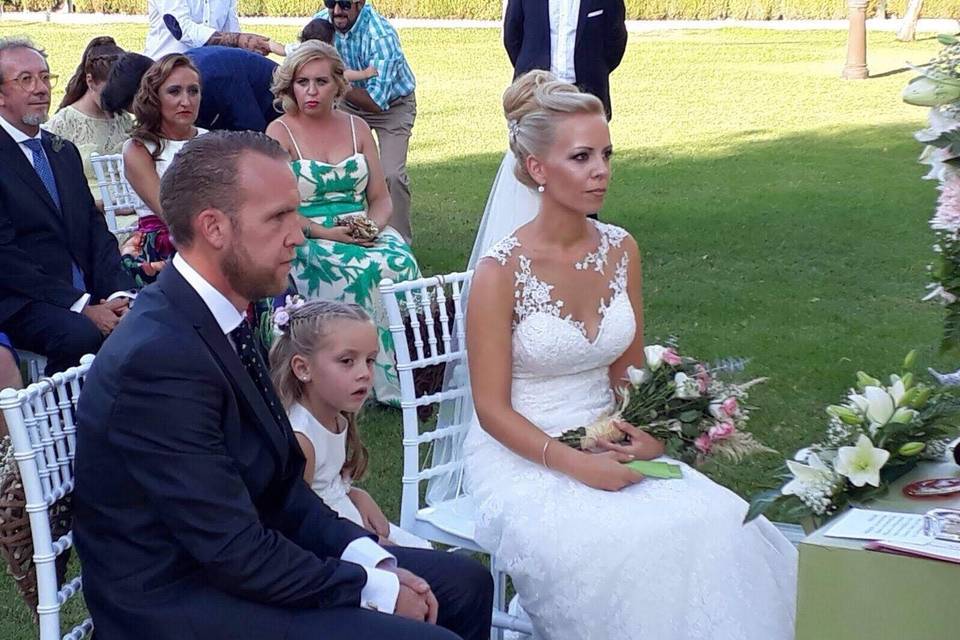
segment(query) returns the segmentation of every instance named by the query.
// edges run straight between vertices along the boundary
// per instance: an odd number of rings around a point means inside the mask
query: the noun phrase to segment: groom
[[[258,133],[218,131],[193,139],[177,156],[161,182],[160,203],[179,252],[155,284],[145,289],[126,319],[103,346],[91,369],[79,401],[74,509],[75,540],[83,567],[85,598],[100,639],[401,640],[477,640],[489,636],[493,583],[483,566],[461,555],[379,546],[372,534],[335,515],[303,481],[304,461],[243,313],[250,301],[283,291],[296,247],[304,241],[297,211],[299,198],[286,153],[272,140]]]

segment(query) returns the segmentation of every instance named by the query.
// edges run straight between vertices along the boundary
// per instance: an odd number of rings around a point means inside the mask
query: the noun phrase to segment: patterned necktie
[[[272,385],[270,376],[248,322],[244,319],[239,326],[230,333],[240,359],[263,399],[269,407],[272,414],[278,425],[283,426],[286,422],[286,415],[281,409],[281,404]]]
[[[32,138],[22,142],[32,152],[33,164],[35,170],[62,216],[62,207],[54,175],[39,138]],[[72,286],[81,291],[86,291],[83,273],[77,264],[71,259],[71,266]]]

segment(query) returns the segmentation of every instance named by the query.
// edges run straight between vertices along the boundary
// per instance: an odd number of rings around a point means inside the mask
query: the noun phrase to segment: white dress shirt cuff
[[[342,561],[351,562],[366,567],[375,568],[382,562],[387,561],[387,565],[391,567],[396,567],[397,565],[395,557],[378,544],[368,537],[362,537],[351,542],[344,550],[341,556]]]
[[[386,614],[394,614],[399,593],[400,584],[398,576],[391,572],[375,568],[363,567],[367,574],[367,581],[361,592],[361,608],[376,611]]]
[[[115,299],[125,297],[131,300],[136,299],[137,295],[135,292],[122,290],[121,291],[117,291],[108,296],[107,301],[111,301]]]
[[[82,312],[89,301],[91,296],[87,293],[85,293],[70,307],[70,311],[77,313],[82,313]]]

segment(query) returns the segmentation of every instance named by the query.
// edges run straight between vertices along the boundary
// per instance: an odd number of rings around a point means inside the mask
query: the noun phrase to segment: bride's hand
[[[574,477],[581,482],[593,488],[609,491],[618,491],[630,485],[640,482],[645,477],[622,464],[635,459],[632,455],[615,451],[610,451],[601,453],[583,453],[577,462],[576,470]]]
[[[597,446],[608,451],[630,455],[637,460],[651,460],[664,454],[664,444],[649,434],[622,420],[613,421],[613,425],[626,435],[626,440],[622,443],[615,443],[607,441],[600,441]]]

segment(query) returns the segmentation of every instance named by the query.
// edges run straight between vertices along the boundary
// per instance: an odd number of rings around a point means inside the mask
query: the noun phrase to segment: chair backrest
[[[9,432],[14,455],[23,485],[34,550],[33,560],[36,572],[38,603],[37,610],[41,640],[61,640],[60,625],[60,610],[64,603],[81,590],[81,579],[79,575],[58,586],[56,558],[73,546],[72,525],[65,534],[53,540],[49,509],[73,492],[74,486],[73,466],[76,447],[76,423],[74,417],[83,381],[94,359],[92,355],[82,357],[80,365],[36,382],[21,390],[5,389],[0,393],[0,404]],[[75,640],[83,638],[93,629],[92,621],[88,618],[61,638]]]
[[[106,221],[110,231],[115,233],[119,232],[116,219],[117,211],[131,210],[142,206],[141,200],[125,177],[123,158],[121,154],[107,155],[101,155],[94,153],[91,157],[91,162],[95,173],[103,204]]]
[[[469,399],[470,390],[466,370],[464,291],[472,276],[472,270],[396,283],[389,279],[382,280],[379,287],[395,349],[400,386],[403,423],[403,471],[400,527],[411,531],[417,511],[420,507],[420,483],[445,474],[455,474],[458,479],[463,465],[460,446],[469,426],[470,416],[459,410]],[[443,364],[447,381],[444,390],[417,395],[414,379],[414,371]],[[460,420],[434,429],[430,421],[421,421],[417,409],[432,404],[440,405],[440,422],[444,422],[446,416],[457,416]],[[432,449],[421,455],[421,446]],[[408,330],[413,337],[408,344]],[[443,448],[443,455],[436,455]]]

